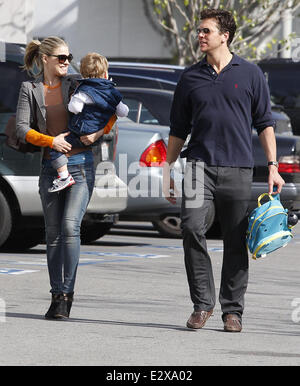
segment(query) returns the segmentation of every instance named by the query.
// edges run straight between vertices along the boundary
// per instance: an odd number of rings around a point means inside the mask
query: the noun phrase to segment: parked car
[[[0,64],[0,155],[1,159],[0,168],[0,249],[24,249],[32,247],[40,243],[44,238],[44,223],[41,203],[38,191],[38,180],[40,165],[40,153],[28,153],[24,154],[16,151],[6,145],[5,127],[9,124],[15,124],[15,116],[19,90],[22,81],[28,80],[29,76],[20,67],[23,63],[24,45],[7,43],[3,43],[1,47]],[[92,197],[82,224],[82,241],[87,242],[95,240],[107,233],[118,217],[119,212],[125,209],[127,204],[127,186],[111,171],[108,177],[104,167],[104,161],[107,166],[106,170],[113,170],[110,166],[113,162],[116,152],[117,135],[118,131],[116,124],[111,132],[103,138],[102,143],[94,149],[96,172],[96,183]],[[70,72],[75,72],[70,65]]]
[[[157,124],[169,125],[169,111],[173,95],[173,91],[183,69],[178,67],[159,65],[128,63],[110,63],[110,74],[124,96],[125,101],[130,107],[130,118],[138,123],[146,123],[142,131],[151,129],[151,125],[155,127],[167,144],[169,128],[163,128]],[[280,106],[273,104],[272,109],[273,117],[277,123],[276,127],[278,154],[280,165],[280,171],[287,183],[284,188],[281,197],[284,205],[299,214],[300,210],[299,149],[299,138],[292,136],[290,121]],[[122,212],[120,219],[152,221],[154,227],[167,236],[180,237],[181,233],[179,216],[180,210],[180,205],[176,205],[169,213],[163,213],[166,207],[159,207],[158,211],[153,205],[153,200],[141,200],[141,204],[136,211],[137,202],[131,199],[129,191],[128,208]],[[258,195],[267,190],[267,170],[265,157],[257,136],[254,131],[253,141],[255,164],[251,207],[255,208]],[[126,143],[126,134],[121,130],[125,137],[120,142],[119,153],[130,152],[130,157],[138,160],[141,155]],[[214,216],[211,212],[208,217],[209,223]],[[161,171],[156,173],[161,179]],[[287,134],[292,138],[285,138]],[[153,87],[148,89],[145,85]],[[145,135],[141,131],[140,136]],[[141,81],[146,78],[146,82]],[[159,218],[156,216],[160,212]]]
[[[257,63],[265,74],[269,85],[272,103],[272,112],[278,128],[278,132],[291,132],[295,135],[300,135],[300,62],[293,61],[292,59],[276,58],[261,61]],[[110,62],[109,73],[118,86],[123,87],[141,87],[170,90],[174,90],[184,68],[180,66],[164,65],[145,63],[117,62]],[[277,116],[278,111],[281,117]]]
[[[282,106],[285,113],[290,117],[293,133],[300,136],[300,62],[293,61],[292,59],[276,58],[271,59],[260,61],[258,64],[266,76],[270,88],[271,98],[274,103]]]
[[[181,199],[174,205],[170,204],[165,198],[162,193],[162,166],[166,159],[167,144],[169,131],[169,127],[165,126],[144,124],[139,124],[134,122],[129,119],[124,118],[118,120],[119,134],[119,140],[115,165],[117,174],[128,186],[128,199],[127,208],[120,215],[120,220],[147,221],[152,222],[155,228],[162,234],[169,237],[180,237],[181,235],[179,215],[180,211]],[[185,164],[185,160],[179,158],[175,165],[178,186],[180,187],[181,183],[182,174]],[[212,207],[212,211],[208,213],[207,220],[208,224],[212,225],[214,218],[214,211]]]
[[[152,124],[169,125],[169,120],[174,91],[158,89],[137,87],[118,87],[124,98],[124,102],[130,107],[129,116],[134,122]],[[277,134],[288,135],[292,135],[292,129],[289,117],[283,112],[282,107],[271,102],[272,116],[275,122],[275,131]]]
[[[181,199],[174,205],[170,204],[162,195],[162,165],[166,158],[166,153],[169,131],[169,127],[155,124],[137,124],[128,119],[120,119],[118,124],[119,128],[119,142],[115,165],[117,174],[128,186],[128,201],[127,208],[120,213],[120,220],[143,221],[150,221],[162,235],[170,237],[181,237],[180,220],[180,213]],[[300,137],[276,135],[279,170],[286,182],[281,194],[281,200],[284,206],[300,216]],[[267,178],[268,174],[267,162],[257,134],[253,131],[253,147],[255,163],[250,208],[254,209],[257,204],[257,197],[268,190]],[[185,159],[179,158],[175,166],[177,186],[180,190],[182,175],[185,165]],[[212,207],[206,218],[208,227],[216,223],[215,208]]]
[[[184,68],[183,66],[143,63],[121,62],[109,62],[109,76],[116,82],[119,87],[140,87],[160,89],[170,90],[174,90]]]

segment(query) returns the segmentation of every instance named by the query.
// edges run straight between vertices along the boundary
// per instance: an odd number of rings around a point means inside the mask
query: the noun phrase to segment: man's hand
[[[269,190],[269,194],[278,194],[280,193],[285,182],[278,172],[278,170],[276,166],[271,165],[270,167],[269,165],[269,175],[268,182]],[[276,191],[273,191],[274,186],[275,187],[277,187]]]
[[[163,167],[163,194],[168,201],[172,204],[175,205],[176,203],[176,199],[179,195],[178,190],[177,192],[176,186],[172,177],[170,177],[170,171],[171,171],[169,163],[165,163]]]
[[[163,184],[163,193],[165,197],[171,204],[175,205],[176,203],[176,193],[177,193],[174,182],[173,178],[170,178],[169,180],[169,184],[166,183],[164,179]]]
[[[163,166],[163,193],[166,199],[172,204],[176,204],[176,196],[179,197],[180,195],[177,190],[174,181],[174,179],[170,177],[170,172],[176,161],[184,144],[185,140],[174,136],[169,136],[167,152],[167,159]]]
[[[58,136],[54,137],[52,144],[52,148],[57,151],[60,152],[65,153],[69,152],[72,148],[71,144],[70,144],[64,139],[68,134],[69,136],[70,132],[66,132],[66,133],[59,134]]]

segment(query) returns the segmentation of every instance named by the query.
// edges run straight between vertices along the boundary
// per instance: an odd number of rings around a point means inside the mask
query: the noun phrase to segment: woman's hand
[[[71,144],[70,144],[64,139],[68,134],[69,136],[70,132],[66,132],[66,133],[59,134],[58,136],[54,137],[53,143],[52,144],[52,148],[57,151],[64,153],[65,153],[69,152],[72,148]]]
[[[85,135],[80,137],[81,142],[85,145],[88,146],[92,144],[103,135],[104,131],[104,129],[102,129],[97,132],[91,134]]]

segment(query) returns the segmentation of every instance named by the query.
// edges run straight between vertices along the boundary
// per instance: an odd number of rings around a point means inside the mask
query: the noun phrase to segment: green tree
[[[257,44],[265,37],[271,34],[274,29],[281,21],[282,12],[289,8],[294,11],[300,5],[300,0],[228,0],[143,0],[148,15],[174,49],[174,61],[181,65],[186,65],[198,61],[201,56],[196,34],[196,29],[199,25],[200,21],[200,11],[206,8],[218,8],[228,10],[232,12],[237,25],[237,29],[235,37],[231,45],[231,50],[247,59],[256,59],[258,55],[257,52]],[[287,39],[283,39],[279,40],[274,38],[270,39],[264,52],[260,52],[260,57],[264,57],[284,49],[293,37],[293,34]]]

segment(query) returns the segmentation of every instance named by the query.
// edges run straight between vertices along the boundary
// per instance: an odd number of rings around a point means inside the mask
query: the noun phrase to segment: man
[[[175,162],[189,133],[191,137],[187,148],[182,154],[192,166],[192,179],[185,176],[183,185],[182,210],[182,226],[185,263],[191,298],[194,305],[194,310],[187,322],[187,327],[195,329],[202,328],[212,313],[215,305],[215,287],[210,257],[207,251],[205,235],[206,231],[205,218],[211,205],[215,205],[222,231],[224,250],[219,300],[221,305],[224,331],[237,332],[242,331],[242,317],[244,306],[244,298],[248,281],[248,256],[245,240],[247,226],[248,206],[250,198],[253,166],[252,145],[252,126],[256,128],[268,162],[269,172],[268,184],[270,193],[280,193],[284,181],[278,173],[276,158],[276,143],[271,115],[269,91],[263,74],[259,68],[230,52],[229,47],[237,28],[231,13],[223,10],[208,9],[201,12],[201,23],[197,32],[202,53],[206,54],[205,58],[184,71],[175,91],[170,117],[171,123],[166,165],[164,169],[164,194],[171,203],[175,203],[174,186],[168,166]],[[194,188],[196,182],[202,205],[191,205],[191,198],[186,193]]]

